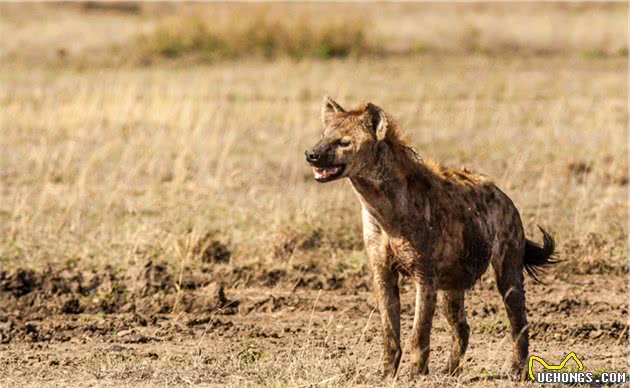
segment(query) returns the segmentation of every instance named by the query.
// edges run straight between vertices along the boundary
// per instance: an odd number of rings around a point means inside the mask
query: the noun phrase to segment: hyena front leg
[[[437,295],[437,291],[435,286],[426,284],[420,281],[416,281],[416,297],[414,321],[412,330],[411,345],[411,375],[424,374],[428,374],[429,370],[428,365],[430,350],[430,336],[435,308]]]
[[[383,354],[383,372],[385,377],[394,377],[397,372],[402,353],[400,342],[400,302],[398,282],[398,273],[382,266],[373,269],[374,273],[374,283],[375,293],[381,317],[384,349]]]
[[[466,319],[466,314],[464,304],[465,298],[465,294],[464,290],[449,290],[443,292],[443,312],[451,328],[453,340],[449,360],[445,372],[452,375],[458,374],[461,370],[461,360],[467,349],[469,338],[470,329]]]

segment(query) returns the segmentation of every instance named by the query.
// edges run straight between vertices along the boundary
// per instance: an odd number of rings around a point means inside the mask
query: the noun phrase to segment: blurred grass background
[[[555,234],[571,271],[590,271],[605,264],[625,269],[627,256],[628,158],[627,3],[412,4],[266,4],[67,3],[61,4],[0,4],[0,20],[0,48],[0,264],[5,268],[69,264],[95,268],[111,264],[124,270],[157,255],[175,266],[196,266],[195,245],[209,233],[232,251],[230,265],[256,264],[290,269],[294,263],[311,262],[343,272],[364,269],[358,205],[347,183],[316,185],[303,158],[303,150],[318,138],[320,98],[328,93],[348,107],[369,99],[397,117],[421,154],[455,166],[463,165],[493,177],[518,205],[530,236],[538,241],[535,224],[543,225]]]

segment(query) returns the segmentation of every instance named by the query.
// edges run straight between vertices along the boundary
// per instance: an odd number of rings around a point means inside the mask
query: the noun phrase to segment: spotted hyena
[[[467,170],[443,167],[422,158],[403,140],[399,127],[391,117],[376,105],[369,103],[348,112],[327,96],[323,101],[322,114],[323,129],[320,141],[306,152],[306,158],[312,167],[316,181],[324,183],[348,177],[361,205],[364,240],[373,276],[375,293],[381,315],[384,347],[383,362],[385,376],[395,376],[402,354],[400,339],[400,305],[398,281],[399,275],[409,276],[416,285],[415,313],[410,348],[412,374],[428,374],[430,335],[438,289],[443,293],[443,312],[452,330],[453,343],[445,372],[454,374],[460,371],[460,362],[467,348],[470,331],[464,307],[465,291],[471,288],[491,264],[511,325],[513,348],[511,376],[523,379],[528,351],[528,327],[526,316],[523,270],[534,278],[541,267],[553,263],[554,240],[541,228],[544,238],[543,247],[526,239],[518,210],[508,196],[486,177]]]

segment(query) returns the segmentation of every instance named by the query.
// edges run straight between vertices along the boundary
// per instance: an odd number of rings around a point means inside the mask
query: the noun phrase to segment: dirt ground
[[[358,203],[346,182],[316,185],[302,153],[318,139],[320,100],[327,93],[348,106],[368,98],[395,116],[420,154],[454,166],[464,166],[491,176],[519,207],[528,238],[540,242],[537,223],[552,232],[558,242],[558,263],[543,276],[544,285],[525,280],[532,353],[556,364],[573,350],[589,372],[630,371],[628,276],[628,87],[627,4],[335,4],[335,14],[368,19],[364,37],[371,51],[355,57],[242,57],[199,60],[203,54],[169,58],[138,49],[140,35],[164,45],[162,34],[149,35],[158,26],[171,26],[171,17],[246,21],[252,10],[292,21],[301,12],[315,22],[327,18],[333,5],[121,4],[0,4],[0,234],[0,386],[237,386],[389,386],[472,387],[537,386],[533,382],[515,384],[506,378],[511,354],[508,321],[491,274],[486,274],[467,295],[467,313],[472,332],[462,376],[448,377],[443,372],[451,342],[446,320],[436,312],[429,375],[413,382],[407,375],[408,358],[404,353],[400,375],[396,381],[382,381],[380,324],[363,247]],[[403,279],[403,340],[408,339],[413,315],[413,285]],[[230,41],[229,25],[218,35]]]
[[[138,278],[129,279],[112,272],[87,272],[74,269],[59,270],[52,268],[39,272],[20,270],[0,273],[1,311],[0,333],[2,386],[31,385],[74,386],[79,380],[83,386],[225,384],[233,386],[248,385],[380,385],[380,336],[378,316],[371,293],[368,273],[351,278],[338,278],[317,268],[296,268],[295,273],[266,272],[261,268],[232,268],[225,264],[215,265],[205,271],[185,273],[177,290],[164,266],[150,260],[138,273]],[[532,354],[543,354],[559,362],[569,350],[576,352],[590,371],[627,370],[628,313],[626,273],[628,267],[599,269],[580,275],[558,273],[547,277],[544,286],[528,281],[527,292]],[[449,379],[439,372],[446,361],[451,338],[445,320],[437,314],[432,338],[431,376],[422,379],[437,386],[450,385],[501,386],[512,385],[504,374],[509,366],[510,344],[507,320],[492,278],[486,275],[468,294],[467,309],[473,333],[463,375]],[[410,329],[413,311],[413,291],[411,285],[403,283],[403,339]],[[405,374],[406,360],[404,356],[398,385],[414,385]],[[244,285],[238,288],[224,288],[223,283]]]

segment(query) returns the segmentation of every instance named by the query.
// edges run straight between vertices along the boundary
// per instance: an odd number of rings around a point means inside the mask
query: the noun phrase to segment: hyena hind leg
[[[498,289],[502,297],[509,321],[511,325],[511,334],[513,345],[513,352],[511,369],[510,373],[513,378],[519,380],[525,379],[529,340],[528,335],[528,326],[526,314],[525,299],[524,282],[521,256],[515,255],[505,255],[502,262],[493,262],[493,266],[495,274]]]
[[[464,290],[448,290],[443,292],[443,305],[442,307],[443,313],[449,324],[452,334],[452,345],[448,362],[445,372],[452,375],[455,375],[461,372],[461,360],[466,352],[469,340],[470,329],[466,319],[465,304],[465,294]]]

